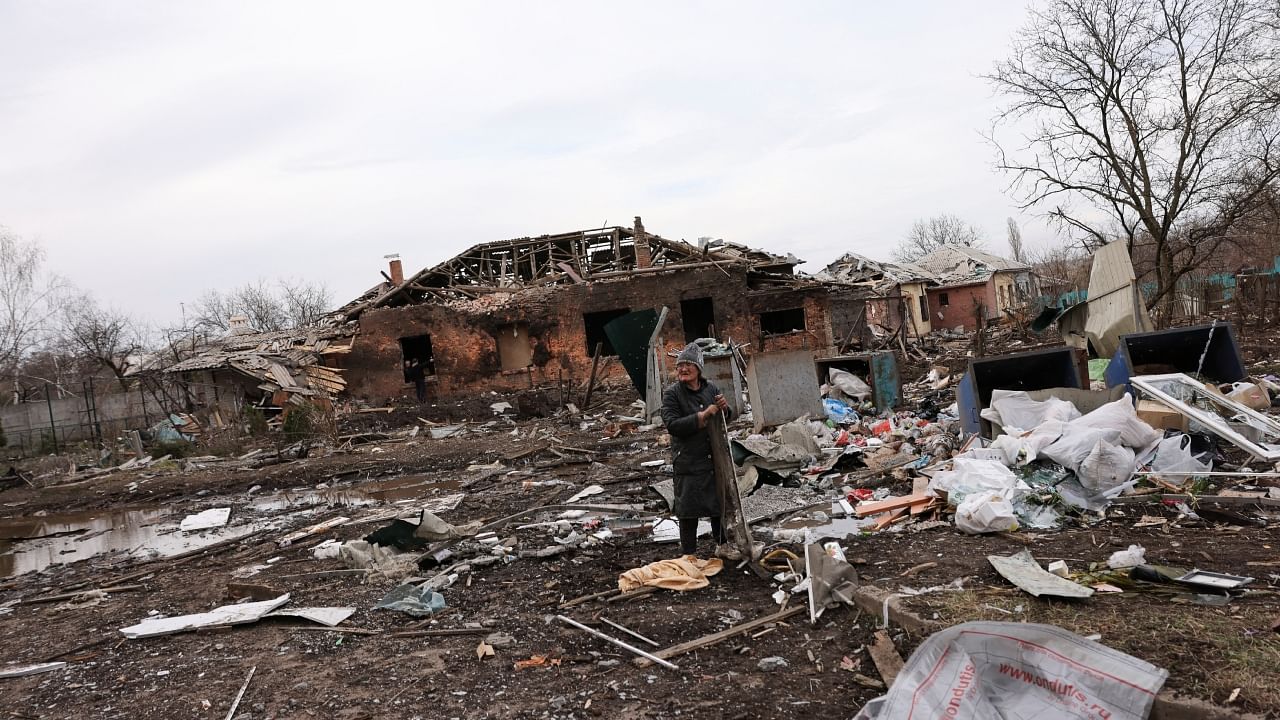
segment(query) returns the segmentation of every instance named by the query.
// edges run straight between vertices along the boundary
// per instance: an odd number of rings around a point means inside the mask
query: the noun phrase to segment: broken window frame
[[[1228,441],[1259,459],[1271,462],[1280,461],[1280,442],[1263,445],[1254,442],[1230,427],[1223,418],[1188,404],[1160,389],[1157,385],[1172,381],[1185,386],[1197,395],[1250,420],[1250,424],[1262,429],[1266,428],[1280,440],[1280,424],[1244,405],[1209,391],[1203,384],[1182,373],[1165,374],[1136,376],[1130,378],[1131,384],[1143,393],[1194,420],[1216,435]]]
[[[940,307],[949,307],[949,292],[939,292],[939,301]]]
[[[772,336],[778,336],[808,332],[808,321],[807,314],[803,306],[764,311],[757,314],[757,319],[759,322],[761,336],[767,337]],[[795,313],[799,313],[801,327],[782,331],[766,330],[766,316],[784,316],[790,317]]]

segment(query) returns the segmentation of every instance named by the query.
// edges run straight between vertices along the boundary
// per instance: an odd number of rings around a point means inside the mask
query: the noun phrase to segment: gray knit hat
[[[696,343],[689,343],[678,355],[676,359],[677,365],[681,363],[691,363],[697,366],[701,372],[703,368],[703,351],[701,347]]]

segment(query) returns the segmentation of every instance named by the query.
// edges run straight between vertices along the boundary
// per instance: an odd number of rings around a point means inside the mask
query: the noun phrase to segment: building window
[[[949,307],[949,297],[947,292],[943,292],[939,294],[939,302],[942,307]]]
[[[759,315],[761,331],[763,335],[773,335],[806,330],[804,308],[796,308],[763,312]]]
[[[921,322],[925,321],[929,316],[927,298],[926,294],[918,295],[918,315]]]
[[[714,311],[713,302],[710,297],[685,300],[681,300],[680,307],[683,329],[686,342],[692,342],[700,338],[712,337],[714,322]]]
[[[604,329],[609,322],[617,318],[630,313],[628,308],[585,313],[583,315],[586,343],[586,351],[589,356],[594,355],[597,344],[602,345],[602,356],[616,356],[617,352],[610,342]]]
[[[532,362],[532,351],[527,324],[513,324],[501,327],[496,334],[497,347],[502,371],[512,371],[527,368]]]

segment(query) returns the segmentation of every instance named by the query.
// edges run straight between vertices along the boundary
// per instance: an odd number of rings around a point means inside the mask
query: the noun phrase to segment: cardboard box
[[[1158,430],[1178,430],[1182,432],[1187,432],[1189,428],[1189,418],[1160,402],[1153,400],[1142,399],[1138,401],[1137,414],[1139,418]]]

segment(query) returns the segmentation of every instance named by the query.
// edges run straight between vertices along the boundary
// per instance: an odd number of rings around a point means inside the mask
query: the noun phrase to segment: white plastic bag
[[[1127,447],[1100,441],[1080,464],[1076,471],[1080,483],[1088,490],[1098,493],[1105,493],[1127,482],[1133,474],[1136,464],[1135,453]]]
[[[987,419],[998,423],[1008,432],[1015,430],[1028,431],[1050,420],[1068,421],[1081,417],[1079,410],[1070,402],[1052,397],[1043,401],[1032,400],[1026,391],[997,390],[993,391],[989,409],[983,411],[982,416]],[[988,415],[988,410],[994,411]]]
[[[869,385],[852,373],[836,368],[830,368],[829,373],[829,382],[846,395],[861,401],[867,400],[873,392]]]
[[[999,461],[963,458],[956,458],[953,462],[953,470],[940,472],[933,477],[928,485],[930,490],[947,492],[950,504],[958,504],[966,495],[989,490],[996,491],[1007,497],[1010,493],[1028,490],[1028,486],[1015,476],[1009,468]]]
[[[913,653],[885,696],[872,701],[859,712],[854,720],[905,720],[946,717],[950,720],[990,720],[994,718],[1039,718],[1059,720],[1137,720],[1148,716],[1153,701],[1169,675],[1166,670],[1054,626],[1018,623],[968,622],[942,630],[927,638]]]
[[[972,534],[979,534],[992,532],[1016,531],[1020,526],[1010,502],[1001,492],[991,491],[983,491],[967,495],[956,509],[955,518],[955,525],[961,531]]]
[[[1108,559],[1108,566],[1112,569],[1121,569],[1134,567],[1145,563],[1145,548],[1139,545],[1130,545],[1126,550],[1114,552]]]
[[[1114,429],[1076,426],[1071,423],[1064,425],[1064,432],[1041,451],[1040,455],[1056,462],[1071,470],[1078,470],[1081,465],[1095,450],[1099,443],[1104,443],[1117,446],[1121,444],[1121,431]]]
[[[1175,435],[1161,440],[1157,446],[1156,453],[1150,464],[1151,470],[1166,480],[1180,484],[1191,476],[1212,471],[1212,461],[1201,462],[1191,453],[1190,446],[1191,438],[1187,435]]]
[[[1127,393],[1119,399],[1105,404],[1093,411],[1068,423],[1073,428],[1096,428],[1119,431],[1121,443],[1128,447],[1136,449],[1144,448],[1154,443],[1162,437],[1162,433],[1143,421],[1138,417],[1131,396]]]

